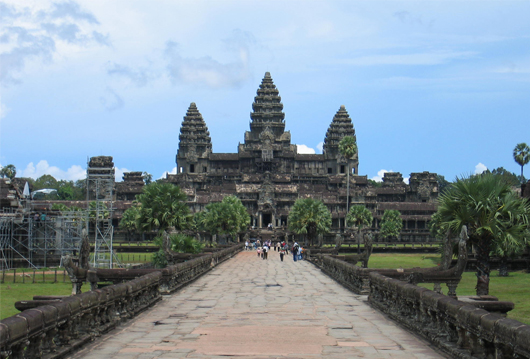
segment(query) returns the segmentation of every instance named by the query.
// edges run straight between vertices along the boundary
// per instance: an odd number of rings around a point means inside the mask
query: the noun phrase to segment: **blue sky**
[[[113,156],[119,178],[124,171],[147,171],[157,178],[174,169],[181,122],[191,101],[196,103],[210,131],[214,152],[235,152],[249,126],[251,106],[264,74],[269,70],[283,100],[286,125],[294,144],[304,145],[303,150],[318,152],[330,122],[340,106],[344,104],[355,126],[359,150],[359,173],[375,179],[385,170],[401,172],[407,178],[411,172],[432,171],[451,179],[480,170],[501,167],[520,174],[520,167],[513,161],[512,152],[517,143],[530,141],[530,1],[313,1],[309,0],[257,1],[138,1],[125,0],[43,1],[11,0],[0,2],[0,165],[15,164],[18,176],[38,177],[46,172],[60,179],[76,180],[84,177],[88,157],[103,155]]]

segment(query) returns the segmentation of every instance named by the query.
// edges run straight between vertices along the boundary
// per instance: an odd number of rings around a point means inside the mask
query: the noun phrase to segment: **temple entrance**
[[[263,213],[262,216],[262,227],[265,228],[270,224],[268,223],[272,223],[272,214],[270,213]]]

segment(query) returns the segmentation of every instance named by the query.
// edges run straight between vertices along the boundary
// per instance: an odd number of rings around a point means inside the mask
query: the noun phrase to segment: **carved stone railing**
[[[112,329],[122,321],[133,317],[162,298],[159,289],[159,283],[162,277],[161,272],[155,272],[127,282],[64,298],[59,301],[53,301],[49,304],[26,310],[16,315],[0,321],[0,358],[55,358],[64,357],[88,342]]]
[[[430,341],[453,358],[530,358],[530,327],[518,321],[506,318],[452,298],[399,280],[386,277],[379,273],[374,272],[369,274],[370,286],[370,292],[369,301],[371,305],[383,312],[400,324]]]
[[[137,270],[129,272],[143,276],[121,283],[115,284],[57,300],[56,297],[52,297],[48,304],[42,305],[42,300],[19,302],[28,309],[16,315],[0,321],[0,358],[59,358],[67,356],[88,342],[116,327],[121,322],[132,318],[145,309],[160,300],[162,293],[169,293],[178,289],[207,272],[213,267],[236,254],[244,248],[242,243],[191,260],[158,270],[146,269],[147,273],[142,273]],[[94,273],[98,280],[107,281],[114,275],[107,270],[98,273],[97,269]]]

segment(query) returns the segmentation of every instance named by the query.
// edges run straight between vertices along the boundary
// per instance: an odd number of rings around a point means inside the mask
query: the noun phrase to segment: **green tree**
[[[383,238],[398,238],[400,234],[403,227],[403,223],[401,217],[401,213],[397,210],[385,210],[382,217],[380,227],[380,233]]]
[[[38,178],[33,184],[33,190],[48,189],[57,189],[58,187],[58,182],[52,175],[46,174]]]
[[[140,210],[139,206],[137,202],[133,202],[133,205],[124,212],[120,221],[119,226],[121,229],[125,230],[129,239],[134,238],[134,234],[139,233],[139,216]]]
[[[151,174],[147,172],[143,172],[142,177],[144,181],[145,185],[148,185],[152,183],[152,178],[153,178],[152,174]]]
[[[16,177],[16,167],[12,164],[8,164],[0,169],[0,175],[2,178],[6,178],[6,177],[12,180]]]
[[[524,165],[528,164],[530,161],[530,147],[525,143],[520,143],[518,144],[517,144],[513,151],[513,156],[516,163],[518,163],[521,167],[521,183],[524,179],[523,170]]]
[[[499,176],[490,174],[480,176],[471,176],[467,178],[461,178],[454,182],[450,189],[439,197],[439,203],[438,212],[441,216],[442,228],[451,229],[453,233],[459,233],[464,224],[468,227],[469,242],[475,249],[477,261],[477,280],[476,291],[477,295],[489,295],[490,265],[490,253],[495,249],[506,245],[506,249],[516,247],[527,235],[530,212],[530,205],[528,201],[519,197],[512,191],[510,186]]]
[[[358,230],[357,237],[358,249],[358,253],[360,253],[360,244],[361,232],[363,227],[367,227],[371,226],[373,221],[373,217],[371,211],[364,206],[360,205],[352,206],[347,215],[347,224],[350,226],[355,226]]]
[[[349,168],[350,160],[354,157],[358,150],[356,140],[353,136],[344,136],[339,143],[339,151],[347,160],[347,191],[346,212],[348,215],[349,211],[349,205],[350,183],[349,177],[350,175],[350,166]]]
[[[498,167],[498,168],[491,170],[487,170],[480,175],[485,175],[490,173],[494,175],[497,175],[510,186],[519,186],[521,182],[519,177],[514,173],[507,170],[502,167]]]
[[[180,230],[185,229],[188,223],[190,216],[190,212],[186,203],[187,197],[185,193],[179,187],[169,183],[159,183],[155,182],[143,187],[143,193],[137,196],[137,200],[140,205],[138,217],[138,227],[140,232],[144,232],[156,230],[161,234],[171,227],[175,227],[175,229]]]
[[[377,188],[382,187],[382,182],[378,182],[374,180],[370,179],[368,179],[368,183],[369,183],[373,186]]]
[[[205,245],[192,237],[185,235],[181,233],[169,235],[169,241],[170,249],[175,252],[180,253],[200,253]],[[155,239],[156,244],[160,245],[160,250],[153,255],[153,264],[157,267],[162,268],[167,266],[167,257],[165,252],[162,248],[163,244],[163,238],[164,237],[160,236]]]
[[[288,216],[288,224],[289,230],[297,234],[307,235],[311,245],[313,245],[313,241],[318,234],[324,234],[328,233],[331,227],[332,219],[331,214],[326,206],[320,201],[310,198],[301,198],[296,200]]]
[[[450,186],[451,182],[447,181],[443,175],[437,175],[438,188],[438,192],[441,193],[443,192]]]
[[[240,199],[232,195],[224,197],[221,202],[211,203],[207,205],[203,215],[197,215],[197,219],[210,234],[220,235],[222,237],[228,236],[232,237],[236,236],[239,232],[244,231],[250,223],[250,216],[240,200]]]

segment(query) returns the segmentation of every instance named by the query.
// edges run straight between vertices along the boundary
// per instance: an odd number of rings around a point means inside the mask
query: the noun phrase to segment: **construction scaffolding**
[[[17,267],[30,267],[34,268],[56,266],[60,266],[62,256],[66,254],[76,255],[81,243],[81,230],[86,225],[87,211],[38,211],[23,210],[15,211],[11,210],[0,212],[0,269],[9,269]]]
[[[113,233],[112,216],[114,200],[113,195],[115,180],[115,172],[112,157],[104,156],[92,157],[88,163],[87,170],[87,206],[89,213],[89,225],[94,227],[87,232],[94,232],[94,249],[93,266],[96,268],[112,268],[121,265],[113,250]]]

